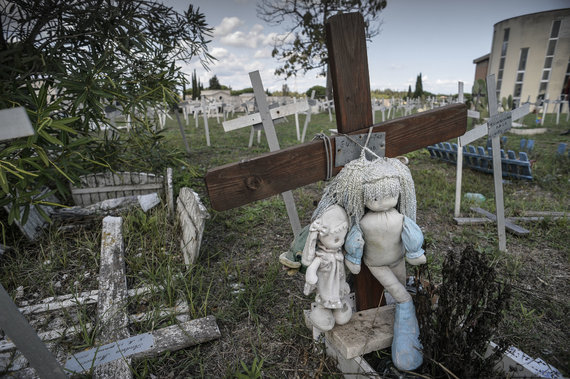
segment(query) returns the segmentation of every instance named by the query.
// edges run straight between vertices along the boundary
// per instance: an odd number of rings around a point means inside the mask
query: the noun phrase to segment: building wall
[[[492,46],[489,63],[489,74],[495,74],[497,85],[497,96],[500,101],[503,97],[507,98],[511,94],[515,100],[520,99],[521,102],[526,102],[528,98],[533,103],[540,97],[548,96],[551,100],[558,99],[564,87],[565,82],[570,76],[570,8],[537,13],[507,19],[495,24]],[[545,70],[545,62],[549,45],[553,46],[555,40],[555,46],[550,70]],[[526,65],[524,71],[519,71],[523,49],[527,49]],[[557,38],[551,39],[552,26],[555,21],[560,22]],[[506,54],[503,54],[506,29],[509,37],[506,42]],[[516,93],[517,84],[520,84],[520,94]],[[501,58],[504,58],[501,77]]]
[[[479,79],[486,80],[486,78],[488,71],[489,60],[487,59],[476,63],[475,78],[475,82]]]

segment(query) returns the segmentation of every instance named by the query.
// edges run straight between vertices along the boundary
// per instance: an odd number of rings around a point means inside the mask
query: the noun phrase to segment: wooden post
[[[499,251],[506,251],[506,235],[505,226],[504,205],[502,181],[502,159],[500,153],[500,134],[492,136],[493,174],[494,178],[495,200],[496,204],[497,226],[499,242]],[[489,113],[490,118],[498,114],[498,105],[497,101],[495,79],[494,74],[487,76],[487,89]]]
[[[186,152],[189,156],[191,152],[185,135],[184,126],[183,126],[179,116],[178,109],[178,107],[175,107],[174,110],[177,120],[181,134],[185,146]]]
[[[301,143],[303,143],[305,139],[307,129],[311,119],[312,112],[312,108],[311,101],[307,100],[308,104],[308,109],[307,111],[303,129],[301,137]],[[312,90],[310,98],[310,100],[314,100],[315,92],[315,90]]]
[[[203,117],[204,121],[205,131],[207,146],[210,146],[210,139],[208,121],[208,112],[206,108],[206,102],[205,97],[202,97],[202,109]]]
[[[460,217],[461,192],[462,177],[463,157],[463,149],[458,138],[457,158],[456,165],[456,185],[455,202],[454,217]],[[463,88],[463,82],[460,81],[458,85],[458,103],[464,103]]]
[[[295,119],[296,129],[297,140],[300,141],[300,134],[299,121],[298,112],[296,111],[294,115]],[[296,97],[293,97],[293,101],[296,105],[297,99],[296,101]]]

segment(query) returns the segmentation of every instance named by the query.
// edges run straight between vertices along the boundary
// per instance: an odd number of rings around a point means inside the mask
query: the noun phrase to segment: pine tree
[[[407,96],[408,99],[411,99],[412,98],[412,94],[411,85],[409,85]]]

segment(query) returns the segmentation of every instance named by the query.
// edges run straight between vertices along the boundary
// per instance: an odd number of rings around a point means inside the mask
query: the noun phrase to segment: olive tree
[[[262,0],[258,3],[257,10],[258,17],[271,25],[288,25],[290,31],[276,40],[272,55],[278,59],[282,65],[275,70],[276,75],[283,75],[288,78],[300,72],[305,75],[309,70],[320,69],[319,74],[327,77],[327,98],[332,98],[332,84],[329,73],[328,58],[325,35],[325,22],[329,17],[338,13],[359,12],[363,15],[366,27],[366,35],[369,40],[378,34],[380,26],[379,17],[380,13],[386,6],[387,0],[323,0],[319,1],[303,0],[286,0],[280,1]]]
[[[147,0],[14,0],[0,3],[0,67],[0,109],[21,106],[25,107],[35,130],[34,136],[0,143],[0,205],[13,204],[8,220],[18,219],[25,223],[29,207],[42,202],[37,196],[41,188],[48,187],[66,196],[69,183],[95,166],[115,167],[128,160],[120,155],[131,137],[141,149],[156,146],[161,137],[153,132],[146,110],[156,105],[169,106],[179,101],[176,89],[185,80],[178,64],[198,58],[206,67],[212,60],[207,48],[212,30],[207,25],[203,14],[191,5],[183,13],[159,2]],[[99,131],[110,126],[104,111],[109,106],[116,107],[131,118],[133,132],[126,137],[119,133],[107,134]]]

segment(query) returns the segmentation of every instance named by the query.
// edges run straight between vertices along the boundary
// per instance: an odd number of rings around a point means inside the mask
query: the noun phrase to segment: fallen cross
[[[100,290],[74,295],[67,295],[46,299],[39,304],[23,306],[18,315],[41,312],[84,304],[98,303],[98,321],[97,326],[102,339],[108,344],[77,354],[77,359],[72,356],[67,360],[66,369],[79,373],[95,367],[95,377],[111,378],[131,376],[127,354],[132,359],[140,359],[191,346],[220,337],[220,332],[213,316],[187,321],[182,321],[177,324],[137,336],[130,337],[126,327],[129,322],[139,322],[148,318],[148,313],[129,316],[126,312],[126,297],[148,292],[151,288],[145,287],[135,290],[128,290],[126,286],[121,229],[122,221],[120,217],[106,217],[103,222],[103,237],[101,251]],[[41,333],[41,337],[47,340],[75,334],[79,328],[72,328]],[[153,315],[174,315],[188,310],[188,304],[181,304],[171,309],[163,309]],[[33,376],[33,371],[25,368],[25,359],[16,357],[16,364],[11,366],[11,370],[22,369],[19,374]],[[10,341],[0,341],[0,351],[11,351],[15,346]],[[43,358],[39,353],[25,354],[31,363]],[[19,335],[15,335],[16,347],[20,348]],[[49,349],[56,349],[56,344],[50,343]],[[4,363],[11,362],[11,358],[6,362],[3,356],[0,361]],[[87,324],[85,328],[89,330],[94,326]],[[113,347],[121,348],[118,355],[112,353],[119,351]],[[54,367],[60,367],[54,359]],[[38,344],[45,347],[38,339]],[[46,362],[45,367],[51,367]],[[48,375],[45,377],[57,377]]]

